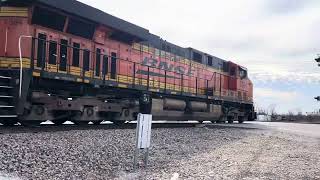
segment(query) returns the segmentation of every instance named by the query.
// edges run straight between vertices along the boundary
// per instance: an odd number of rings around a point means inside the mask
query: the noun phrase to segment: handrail
[[[80,51],[88,51],[93,54],[96,54],[96,51],[94,50],[92,51],[88,49],[80,48],[75,47],[71,45],[62,44],[59,42],[54,42],[58,45],[62,45],[68,48],[71,48],[76,49]],[[123,61],[131,63],[135,63],[139,65],[144,65],[142,63],[138,63],[127,59],[122,59],[124,58],[117,57],[117,59]],[[40,40],[44,42],[46,44],[51,42],[51,40],[46,40],[35,37],[31,37],[34,38],[36,40]],[[172,73],[176,75],[180,75],[182,73],[178,73],[172,70],[167,70],[167,71]],[[227,75],[223,73],[219,72],[212,72],[213,74],[215,73],[220,74],[224,76],[231,77],[230,75]],[[199,79],[212,81],[213,80],[213,76],[212,75],[211,79],[201,78],[198,77]],[[112,56],[107,54],[102,53],[98,53],[101,55],[105,55],[109,58],[113,57]],[[153,69],[165,70],[157,67],[148,66]],[[200,70],[205,70],[205,68],[202,68],[196,67]],[[188,75],[190,77],[195,77],[193,78],[197,77],[193,75]],[[148,67],[147,65],[145,65],[143,66]],[[95,68],[91,68],[89,69],[93,69]],[[71,65],[69,64],[68,64],[69,66]]]
[[[49,40],[41,39],[36,37],[24,35],[19,36],[19,43],[20,63],[20,82],[19,93],[19,97],[21,97],[22,89],[22,80],[23,74],[22,69],[23,64],[22,59],[22,55],[21,44],[22,38],[32,38],[36,40],[37,39],[45,42],[45,44],[52,42]],[[207,77],[201,78],[194,75],[186,75],[190,78],[196,78],[196,92],[198,89],[197,85],[198,85],[197,79],[198,80],[203,80],[208,81],[212,82],[213,80],[216,81],[217,76],[220,75],[220,97],[221,95],[221,76],[232,77],[229,75],[227,75],[220,72],[212,72],[212,76],[208,78]],[[173,73],[173,80],[182,78],[181,79],[183,82],[183,76],[185,76],[184,74],[178,73],[172,70],[165,70],[158,67],[146,66],[149,70],[152,69],[164,70],[166,75],[167,73],[168,72]],[[54,42],[58,45],[62,45],[67,47],[68,48],[77,49],[80,51],[89,51],[92,55],[98,53],[94,50],[90,50],[82,48],[78,48],[67,44],[62,44],[59,42]],[[124,59],[119,57],[117,57],[118,60],[127,62],[131,63],[135,66],[136,65],[140,65],[145,66],[140,62],[135,62],[128,59]],[[98,54],[101,56],[107,56],[108,58],[112,58],[112,56],[107,54],[101,53]],[[89,67],[90,70],[95,71],[95,67]],[[71,66],[67,60],[66,65],[68,69],[68,66]],[[216,87],[216,83],[214,82],[212,89]],[[58,68],[59,63],[57,61],[57,70]],[[204,86],[208,87],[208,82]],[[177,75],[181,75],[181,77],[176,77]],[[116,67],[120,69],[120,66]],[[198,67],[197,69],[203,69]],[[93,58],[93,56],[90,57]],[[238,79],[238,77],[235,78]],[[175,83],[174,86],[176,85]]]
[[[8,26],[6,29],[6,33],[5,37],[6,35],[5,40],[5,55],[7,55],[7,51],[8,41]]]
[[[21,98],[22,90],[22,85],[23,69],[23,64],[22,53],[21,42],[22,38],[32,38],[32,36],[25,35],[21,35],[19,38],[19,48],[20,64],[20,73],[19,77],[20,75],[19,80],[19,98]]]

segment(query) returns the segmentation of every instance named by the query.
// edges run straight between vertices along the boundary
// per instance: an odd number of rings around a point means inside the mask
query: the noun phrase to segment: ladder
[[[4,125],[14,125],[18,116],[16,112],[15,101],[14,103],[15,95],[15,91],[16,89],[14,88],[16,79],[14,78],[13,73],[9,70],[0,70],[0,123]]]

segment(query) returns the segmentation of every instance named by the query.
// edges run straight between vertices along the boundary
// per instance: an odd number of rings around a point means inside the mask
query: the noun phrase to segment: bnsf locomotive
[[[253,103],[253,86],[248,77],[247,69],[230,61],[226,61],[211,55],[192,48],[183,48],[168,42],[153,34],[147,30],[74,0],[2,0],[0,12],[0,123],[7,125],[18,123],[25,125],[36,125],[47,120],[51,121],[58,125],[68,120],[78,124],[86,124],[90,121],[97,125],[104,120],[119,124],[136,119],[138,113],[151,113],[154,120],[185,121],[189,120],[219,122],[229,122],[251,120],[255,118]]]

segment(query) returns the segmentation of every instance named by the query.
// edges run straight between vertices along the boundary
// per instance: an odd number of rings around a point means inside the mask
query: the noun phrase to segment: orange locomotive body
[[[74,0],[63,1],[35,0],[20,1],[14,0],[2,2],[0,14],[0,87],[2,94],[0,98],[0,122],[9,125],[18,122],[25,124],[38,124],[48,119],[60,124],[67,120],[71,120],[75,123],[88,123],[88,120],[98,124],[103,120],[108,120],[118,124],[135,119],[138,113],[153,113],[154,119],[169,120],[227,121],[231,122],[236,121],[253,120],[254,116],[252,84],[248,77],[246,68],[191,48],[183,48],[163,40],[147,30],[112,16]]]

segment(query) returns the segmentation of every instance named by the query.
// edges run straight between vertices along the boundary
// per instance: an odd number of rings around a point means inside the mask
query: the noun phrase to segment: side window
[[[230,75],[233,76],[237,75],[236,74],[236,68],[235,67],[231,67],[230,71]]]
[[[38,43],[37,54],[37,67],[41,67],[45,64],[46,52],[46,42],[47,36],[45,34],[39,33],[38,36],[38,41],[37,45]]]
[[[223,70],[224,72],[228,72],[229,70],[229,63],[227,62],[223,62],[223,63],[222,67],[223,65]]]
[[[100,68],[101,54],[101,49],[97,48],[96,51],[96,64],[95,68],[96,66],[95,70],[96,68],[95,72],[95,76],[100,76]]]
[[[78,43],[73,43],[73,55],[72,66],[79,67],[80,51],[80,44]]]
[[[33,9],[32,24],[37,24],[47,28],[54,29],[59,31],[63,31],[66,19],[66,16],[64,16],[59,13],[54,12],[49,10],[45,8],[41,8],[37,6]]]
[[[243,69],[244,68],[239,67],[239,75],[241,79],[245,79],[247,76],[247,70]]]
[[[55,41],[50,41],[49,46],[49,64],[51,64],[56,65],[57,53],[57,42]]]
[[[105,55],[103,57],[103,75],[106,75],[108,72],[108,57],[109,56]]]
[[[84,49],[83,56],[83,70],[85,71],[89,71],[90,57],[90,51],[86,49],[85,51]]]
[[[91,23],[88,23],[84,21],[79,20],[74,18],[70,18],[69,21],[69,23],[67,29],[67,33],[69,33],[78,36],[88,39],[92,39],[93,36],[95,31],[95,24]]]
[[[209,66],[213,66],[213,58],[210,56],[208,56],[207,59],[207,63]]]
[[[194,52],[193,53],[193,60],[197,62],[202,63],[202,55],[200,53]]]
[[[59,41],[61,42],[60,47],[60,59],[59,70],[64,71],[66,71],[67,67],[67,63],[68,51],[68,40],[62,39]]]
[[[111,75],[110,77],[113,79],[116,79],[116,75],[117,71],[116,73],[117,69],[117,54],[113,52],[111,54],[111,73],[110,71]]]

